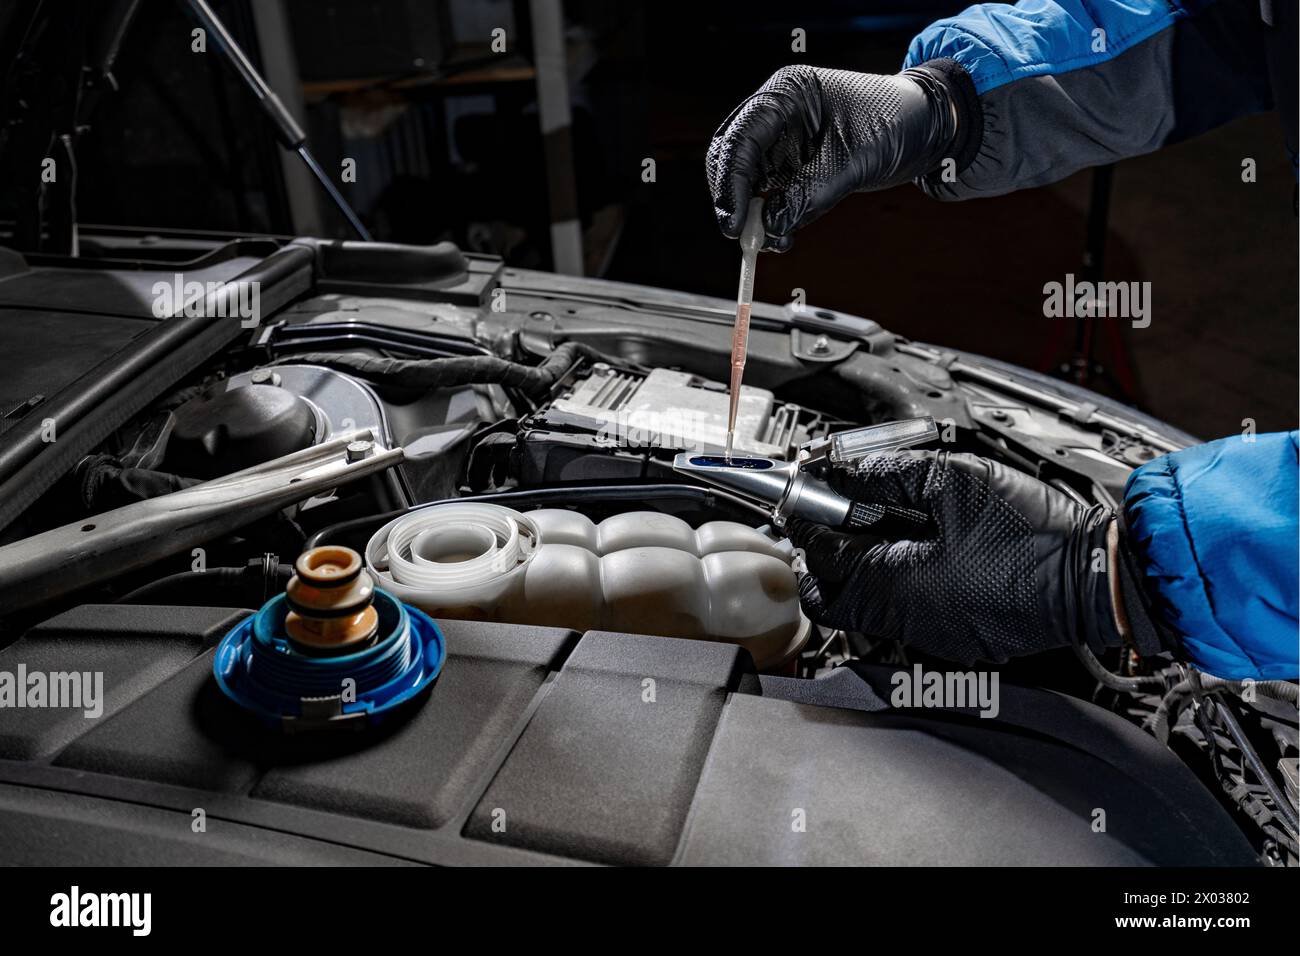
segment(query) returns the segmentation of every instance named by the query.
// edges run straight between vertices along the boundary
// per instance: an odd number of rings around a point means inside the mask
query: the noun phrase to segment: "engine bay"
[[[372,855],[440,862],[1295,862],[1295,844],[1272,815],[1269,795],[1244,782],[1242,741],[1220,726],[1199,725],[1181,707],[1179,667],[1168,660],[1097,659],[1062,651],[996,669],[1002,694],[996,720],[971,707],[931,711],[890,703],[891,675],[912,667],[952,671],[888,641],[820,627],[803,616],[797,556],[773,512],[752,499],[673,468],[678,455],[718,456],[726,436],[727,303],[592,280],[510,269],[460,252],[300,241],[243,264],[255,271],[287,253],[305,262],[277,305],[249,326],[226,317],[222,343],[150,379],[144,366],[131,402],[54,417],[68,438],[22,462],[30,504],[10,515],[0,540],[1,670],[102,672],[102,718],[90,723],[65,711],[14,710],[0,730],[0,779],[19,831],[48,825],[59,807],[17,793],[35,781],[60,801],[103,801],[88,840],[114,848],[135,826],[165,833],[169,817],[200,801],[229,824],[221,847],[197,851],[182,832],[159,840],[159,856],[211,851],[234,859],[365,859]],[[736,452],[744,461],[795,462],[815,444],[867,427],[929,419],[936,442],[1026,471],[1081,502],[1114,506],[1134,466],[1193,440],[1105,398],[988,360],[904,341],[869,320],[810,307],[756,305]],[[357,562],[384,597],[375,601],[379,633],[415,633],[404,664],[431,665],[394,699],[407,707],[400,719],[353,721],[345,698],[309,689],[294,692],[296,713],[240,711],[238,651],[259,627],[285,629],[306,555]],[[1295,756],[1295,716],[1263,699],[1250,713],[1249,739],[1272,761]],[[814,805],[829,825],[802,843],[788,841],[791,810]],[[113,535],[119,509],[148,516],[158,530],[128,541]],[[19,300],[60,266],[30,267],[0,285]],[[48,400],[25,402],[6,415],[7,429],[24,428],[44,415]],[[1125,804],[1109,832],[1098,838],[1086,824],[1091,807]],[[1017,808],[1004,822],[965,823],[991,800]],[[133,262],[136,289],[182,266]],[[258,271],[264,304],[286,280]],[[143,294],[121,307],[127,314],[152,307]]]

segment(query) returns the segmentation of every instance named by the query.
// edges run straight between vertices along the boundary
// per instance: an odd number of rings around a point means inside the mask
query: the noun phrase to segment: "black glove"
[[[828,479],[837,492],[852,500],[918,511],[929,518],[929,527],[897,538],[898,528],[885,530],[886,536],[843,533],[793,518],[787,529],[794,543],[804,550],[807,570],[800,579],[801,599],[810,618],[830,626],[895,640],[949,661],[970,664],[977,660],[1002,662],[1011,657],[1083,641],[1097,649],[1122,643],[1111,599],[1111,562],[1107,538],[1114,515],[1100,506],[1085,509],[1061,492],[1029,476],[975,455],[913,450],[865,459],[852,470],[833,471]]]
[[[768,248],[783,252],[792,245],[792,232],[821,216],[843,197],[855,191],[882,189],[923,176],[939,168],[945,156],[953,158],[958,173],[970,162],[982,136],[975,90],[968,73],[953,60],[935,60],[892,76],[799,66],[783,67],[729,116],[714,135],[707,154],[706,168],[717,219],[725,236],[739,238],[749,199],[761,192],[768,193],[764,213]]]

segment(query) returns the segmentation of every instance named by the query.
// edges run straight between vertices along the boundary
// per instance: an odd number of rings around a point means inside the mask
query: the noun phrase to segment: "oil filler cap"
[[[356,551],[340,547],[317,547],[300,555],[285,593],[272,598],[257,613],[230,631],[218,644],[213,665],[215,681],[225,695],[269,725],[290,732],[328,728],[362,728],[382,721],[389,713],[412,701],[435,682],[446,659],[445,640],[431,618],[375,586]]]

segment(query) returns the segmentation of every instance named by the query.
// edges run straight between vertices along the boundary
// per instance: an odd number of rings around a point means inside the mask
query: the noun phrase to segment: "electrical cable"
[[[419,391],[473,384],[495,384],[516,388],[531,396],[542,394],[555,384],[579,359],[598,360],[603,356],[593,348],[583,343],[567,342],[560,345],[539,365],[531,366],[493,356],[468,356],[416,360],[385,358],[356,353],[311,352],[296,354],[273,363],[314,364],[350,373],[382,384]]]
[[[1149,693],[1155,690],[1164,688],[1164,680],[1156,675],[1136,677],[1124,677],[1108,670],[1085,644],[1072,641],[1071,645],[1076,655],[1092,676],[1107,688],[1127,693]]]
[[[1263,764],[1244,732],[1230,706],[1224,700],[1212,701],[1204,701],[1212,707],[1212,715],[1217,715],[1240,752],[1246,764],[1257,778],[1268,794],[1276,809],[1276,813],[1293,835],[1300,835],[1300,828],[1295,811]]]

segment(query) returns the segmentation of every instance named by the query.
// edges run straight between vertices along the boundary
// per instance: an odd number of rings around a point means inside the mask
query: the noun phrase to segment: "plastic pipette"
[[[742,257],[736,315],[732,341],[729,413],[725,452],[725,457],[729,460],[732,455],[741,385],[746,359],[757,255],[764,241],[764,229],[762,216],[763,200],[756,196],[749,203],[744,226],[740,238]]]

